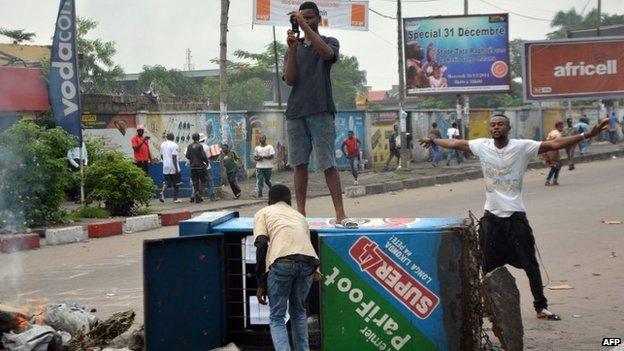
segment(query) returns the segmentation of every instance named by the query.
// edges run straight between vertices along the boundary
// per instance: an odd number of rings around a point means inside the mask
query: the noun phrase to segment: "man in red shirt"
[[[134,160],[136,165],[144,171],[147,176],[148,173],[148,167],[151,159],[150,154],[149,148],[149,144],[150,136],[144,136],[144,127],[141,123],[137,127],[137,135],[133,136],[131,140],[131,144],[134,152]]]
[[[348,160],[350,165],[352,174],[354,178],[354,185],[358,185],[358,169],[360,158],[360,153],[359,148],[360,142],[358,138],[354,136],[354,131],[348,131],[348,137],[343,140],[341,148]]]

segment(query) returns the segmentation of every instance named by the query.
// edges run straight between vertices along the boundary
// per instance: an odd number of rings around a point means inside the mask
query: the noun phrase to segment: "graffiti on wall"
[[[83,135],[85,140],[102,142],[106,148],[113,150],[117,150],[121,151],[126,155],[131,158],[133,157],[133,151],[131,145],[131,140],[132,136],[136,135],[136,127],[135,114],[83,114],[81,119],[83,128]]]
[[[286,162],[287,150],[284,129],[284,118],[282,112],[270,112],[252,112],[248,113],[248,121],[251,133],[248,162],[249,161],[252,166],[255,162],[253,159],[253,151],[258,144],[259,146],[259,139],[261,135],[265,135],[267,139],[267,143],[273,146],[276,152],[275,164],[278,169],[283,169]]]
[[[242,165],[245,170],[249,168],[248,155],[247,130],[247,122],[245,113],[229,113],[227,123],[227,131],[229,138],[229,144],[232,150],[233,150],[238,154],[242,161]],[[220,116],[218,112],[209,112],[204,114],[203,128],[207,138],[206,144],[218,144],[222,143],[222,130],[220,120]]]

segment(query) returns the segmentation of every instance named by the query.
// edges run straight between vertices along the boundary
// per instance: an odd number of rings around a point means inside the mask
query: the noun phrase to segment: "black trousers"
[[[233,193],[233,195],[238,196],[241,192],[241,190],[237,182],[237,172],[229,172],[231,173],[227,173],[227,179]]]
[[[547,300],[544,295],[541,274],[535,251],[535,240],[525,212],[516,212],[509,218],[498,217],[487,211],[480,220],[479,233],[480,244],[483,255],[483,272],[487,273],[498,267],[509,264],[526,272],[534,300],[534,307],[536,311],[547,308]]]
[[[197,199],[202,197],[203,190],[205,185],[207,181],[207,171],[205,167],[200,169],[191,169],[191,178],[193,185],[194,192],[193,196]]]

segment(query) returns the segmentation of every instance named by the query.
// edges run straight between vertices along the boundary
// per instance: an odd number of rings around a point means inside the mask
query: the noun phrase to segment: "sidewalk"
[[[413,181],[418,184],[418,180],[430,180],[436,183],[446,183],[471,178],[480,177],[481,169],[478,159],[468,159],[458,166],[453,158],[450,168],[446,166],[444,160],[436,169],[427,162],[420,162],[412,163],[410,171],[394,171],[366,170],[361,173],[358,180],[359,186],[367,189],[366,194],[386,192],[384,191],[376,191],[372,192],[367,190],[383,184],[388,185]],[[222,187],[223,198],[213,202],[207,199],[199,204],[190,203],[190,198],[182,198],[182,203],[174,203],[168,198],[163,204],[156,199],[151,200],[150,209],[155,213],[190,211],[194,214],[209,211],[234,209],[267,202],[268,191],[265,187],[263,200],[252,197],[255,192],[255,178],[249,178],[239,183],[242,191],[242,196],[235,200],[228,185]],[[602,158],[617,152],[624,156],[624,144],[613,145],[607,142],[600,142],[591,144],[589,154],[582,159],[577,154],[576,159],[579,163]],[[329,191],[326,186],[323,172],[314,172],[309,175],[308,198],[329,195]],[[285,184],[293,190],[293,171],[288,171],[273,173],[272,182]],[[350,171],[341,171],[340,175],[343,191],[348,192],[349,188],[353,188],[353,178]],[[85,225],[102,219],[84,219],[73,225]],[[65,208],[70,209],[75,209],[79,206],[72,203],[66,203]],[[540,168],[539,162],[530,164],[530,168]],[[562,151],[562,160],[566,153]],[[457,177],[461,174],[467,177]]]

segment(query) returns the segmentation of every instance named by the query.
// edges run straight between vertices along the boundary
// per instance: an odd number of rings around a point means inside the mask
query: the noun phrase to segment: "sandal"
[[[335,226],[336,228],[351,229],[358,229],[359,226],[357,222],[353,219],[345,218],[340,223],[336,223]]]
[[[554,314],[546,309],[542,309],[541,311],[537,312],[536,318],[540,319],[556,321],[561,320],[560,316],[556,314]]]

